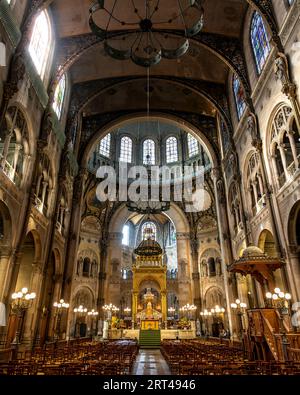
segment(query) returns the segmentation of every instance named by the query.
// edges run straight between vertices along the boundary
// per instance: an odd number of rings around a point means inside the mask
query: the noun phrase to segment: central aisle
[[[144,349],[140,349],[136,361],[134,365],[132,375],[170,375],[171,373],[167,364],[163,356],[159,350]]]

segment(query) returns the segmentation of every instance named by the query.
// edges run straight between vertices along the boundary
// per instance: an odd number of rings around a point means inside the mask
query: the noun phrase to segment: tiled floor
[[[137,357],[133,370],[132,375],[169,375],[171,374],[168,366],[164,358],[159,350],[151,350],[141,349]]]

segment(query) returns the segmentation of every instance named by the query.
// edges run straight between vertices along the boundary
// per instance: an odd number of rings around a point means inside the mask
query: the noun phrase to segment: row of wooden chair
[[[80,342],[71,344],[67,343],[63,346],[53,347],[46,346],[41,349],[37,349],[33,352],[24,352],[20,358],[9,362],[0,364],[0,375],[98,375],[119,375],[130,374],[138,352],[138,346],[136,342],[129,342],[125,343],[115,342],[105,342],[101,343],[95,342]]]
[[[242,351],[238,347],[234,347],[209,340],[196,340],[174,341],[167,340],[162,343],[161,351],[169,366],[172,374],[181,375],[300,375],[300,363],[296,361],[281,362],[275,361],[249,361],[245,359]]]

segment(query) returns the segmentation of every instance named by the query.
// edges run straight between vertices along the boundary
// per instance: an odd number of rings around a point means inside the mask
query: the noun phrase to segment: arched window
[[[157,228],[154,222],[145,222],[142,227],[142,239],[144,240],[151,239],[156,240],[157,238]]]
[[[111,139],[111,135],[109,132],[102,140],[101,138],[99,150],[100,155],[107,157],[110,157],[110,151]]]
[[[176,137],[169,137],[166,142],[166,162],[169,163],[173,163],[178,161],[178,146]]]
[[[124,136],[126,137],[122,137],[120,147],[120,161],[128,163],[131,163],[132,161],[132,141],[130,137]]]
[[[49,55],[51,39],[51,28],[48,16],[46,12],[42,11],[36,18],[34,25],[32,34],[29,45],[29,52],[37,71],[41,78],[45,77],[44,76],[46,66]]]
[[[263,186],[263,182],[260,169],[260,165],[259,158],[257,153],[253,153],[250,157],[248,163],[247,175],[247,179],[246,183],[249,194],[249,210],[250,208],[254,217],[265,205],[264,198]]]
[[[56,114],[58,119],[60,120],[61,118],[63,105],[64,101],[66,86],[66,78],[65,74],[63,74],[56,87],[54,96],[53,105],[53,109]]]
[[[269,41],[266,30],[263,20],[261,16],[258,12],[255,12],[252,19],[251,26],[251,33],[250,31],[251,38],[251,42],[257,69],[259,75],[260,74],[265,64],[271,49],[270,46]]]
[[[155,143],[153,140],[149,139],[148,139],[144,141],[143,146],[143,164],[148,165],[154,165],[155,163]]]
[[[188,150],[189,156],[190,158],[194,156],[199,154],[199,145],[197,140],[190,134],[187,135],[188,146]]]
[[[239,79],[237,75],[235,74],[233,77],[233,89],[235,100],[238,117],[239,121],[240,120],[245,110],[246,106],[245,95],[244,90]]]
[[[280,189],[285,184],[287,180],[294,176],[299,166],[300,158],[300,137],[294,114],[292,108],[283,104],[277,112],[272,123],[270,150],[271,159],[273,163],[274,177],[275,181]]]

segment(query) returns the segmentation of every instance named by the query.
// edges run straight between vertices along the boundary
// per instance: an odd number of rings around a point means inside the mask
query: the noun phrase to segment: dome
[[[153,239],[149,238],[150,239],[143,240],[135,250],[135,254],[140,255],[146,255],[150,256],[155,255],[159,255],[163,253],[162,249],[159,243]]]
[[[261,257],[265,256],[264,252],[259,248],[255,246],[249,246],[244,250],[242,254],[242,258],[246,258],[257,257]]]

